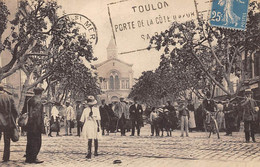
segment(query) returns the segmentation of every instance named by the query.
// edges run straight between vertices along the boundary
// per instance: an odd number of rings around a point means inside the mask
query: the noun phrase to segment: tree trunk
[[[18,111],[20,114],[22,110],[24,105],[26,96],[28,89],[29,82],[30,78],[29,80],[30,77],[27,77],[24,84],[22,88],[20,100],[19,98]]]

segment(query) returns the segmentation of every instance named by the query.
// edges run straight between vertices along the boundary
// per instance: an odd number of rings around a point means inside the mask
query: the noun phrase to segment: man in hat
[[[26,156],[26,163],[41,163],[44,161],[38,161],[37,156],[40,150],[42,141],[42,137],[41,134],[44,133],[44,114],[42,101],[41,99],[42,93],[44,89],[39,87],[35,87],[33,91],[34,91],[34,95],[28,102],[28,116],[29,114],[28,122],[26,127],[27,133],[27,137]]]
[[[130,118],[132,122],[132,134],[129,136],[134,136],[135,132],[135,127],[137,130],[137,135],[140,136],[140,130],[143,123],[142,117],[143,113],[143,110],[141,105],[137,103],[137,99],[135,96],[134,100],[134,104],[130,106],[129,110],[130,114]]]
[[[204,116],[204,120],[206,117],[206,123],[209,123],[210,121],[210,115],[205,113],[208,113],[206,112],[212,113],[216,111],[216,105],[212,98],[211,99],[211,94],[208,90],[206,93],[206,97],[203,101],[202,104],[202,108],[204,112],[203,111]],[[208,115],[207,119],[206,116],[206,115]]]
[[[256,142],[255,138],[256,128],[257,128],[258,114],[254,109],[257,106],[255,101],[256,100],[252,99],[252,93],[251,89],[247,89],[245,92],[245,99],[246,100],[242,101],[241,107],[242,106],[244,110],[243,111],[244,130],[245,134],[245,137],[247,144],[250,140],[250,135],[251,135],[252,141],[255,142]],[[251,131],[251,134],[250,133]]]
[[[118,127],[120,128],[121,132],[121,136],[125,136],[126,120],[127,119],[129,118],[128,109],[127,105],[124,101],[124,99],[125,98],[121,97],[119,102],[116,104],[115,108],[115,112],[118,118],[119,118],[118,121]]]
[[[109,135],[109,121],[110,123],[109,109],[106,103],[105,104],[105,99],[102,99],[101,102],[101,106],[99,108],[101,119],[101,125],[102,131],[102,135],[105,135],[105,128],[107,132],[107,135]]]
[[[74,127],[72,127],[74,123],[75,118],[75,114],[72,106],[71,106],[69,101],[66,101],[65,112],[65,121],[64,119],[65,125],[65,136],[72,135],[72,128]],[[69,133],[71,134],[68,134]]]
[[[172,105],[170,100],[167,100],[167,105],[166,103],[165,110],[166,108],[169,112],[169,118],[171,125],[171,127],[172,129],[176,129],[177,127],[178,118],[177,117],[177,113],[175,107]]]
[[[4,136],[4,144],[3,161],[5,162],[9,161],[10,155],[10,141],[12,129],[15,128],[14,124],[15,123],[11,122],[10,116],[14,118],[15,121],[18,115],[18,112],[15,106],[13,97],[9,95],[4,92],[4,88],[2,84],[0,84],[0,125],[0,133],[3,132]]]
[[[59,105],[60,107],[60,103],[59,102],[55,102],[54,101],[53,106],[51,110],[51,114],[50,127],[52,127],[53,123],[54,124],[56,125],[56,129],[55,131],[57,132],[56,136],[61,136],[59,135],[60,129],[60,124],[59,122],[60,116],[58,108]],[[50,133],[48,135],[49,137],[53,137],[52,134],[53,129],[51,128],[50,129]]]
[[[227,98],[227,102],[224,106],[223,111],[225,115],[224,114],[225,118],[226,132],[225,136],[232,136],[232,131],[234,130],[235,118],[234,114],[235,110],[234,112],[234,107],[232,103],[230,101],[230,97]]]
[[[189,126],[188,128],[188,124],[189,116],[190,118],[189,112],[187,108],[186,103],[185,101],[181,101],[178,103],[180,103],[178,111],[179,111],[179,117],[181,121],[181,137],[185,136],[184,135],[184,131],[185,129],[186,137],[189,137],[188,130]]]

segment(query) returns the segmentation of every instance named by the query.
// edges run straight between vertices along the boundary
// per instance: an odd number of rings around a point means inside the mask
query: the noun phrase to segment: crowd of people
[[[143,111],[142,105],[138,103],[138,99],[134,97],[133,102],[126,102],[124,98],[120,98],[120,100],[107,105],[103,98],[100,106],[94,96],[89,96],[83,101],[75,101],[74,106],[68,101],[63,105],[57,102],[52,103],[50,118],[44,111],[44,104],[41,97],[44,89],[37,87],[34,90],[34,96],[27,99],[24,106],[23,110],[20,115],[15,107],[13,97],[7,94],[3,91],[4,87],[0,84],[0,129],[4,136],[4,150],[3,161],[8,161],[10,156],[10,140],[13,134],[12,133],[16,123],[10,119],[15,120],[21,115],[28,112],[28,123],[21,129],[27,133],[27,143],[25,156],[26,158],[25,163],[42,163],[43,161],[38,160],[37,156],[41,148],[42,134],[44,133],[50,137],[53,137],[53,132],[56,132],[56,136],[60,136],[61,122],[64,122],[65,132],[65,136],[73,135],[72,128],[77,127],[77,135],[86,140],[88,149],[86,158],[90,160],[92,153],[92,144],[94,140],[94,155],[98,157],[98,139],[103,135],[109,135],[109,133],[116,133],[120,131],[121,136],[126,136],[126,132],[130,132],[130,136],[140,136],[142,127],[145,121],[151,125],[151,136],[159,136],[163,136],[164,131],[167,131],[167,136],[171,136],[174,129],[181,129],[181,137],[189,137],[189,133],[195,130],[205,130],[208,121],[207,113],[215,113],[216,118],[220,112],[224,113],[226,136],[232,136],[232,132],[236,130],[237,123],[243,120],[244,124],[244,129],[246,142],[249,142],[251,137],[253,142],[256,142],[255,135],[259,121],[259,108],[255,100],[252,99],[252,91],[248,90],[245,91],[245,97],[241,99],[227,97],[224,102],[214,100],[208,91],[202,103],[196,110],[191,99],[179,101],[173,105],[169,99],[165,105],[161,106],[148,107]],[[63,108],[63,114],[59,111]],[[148,117],[146,121],[144,115]]]

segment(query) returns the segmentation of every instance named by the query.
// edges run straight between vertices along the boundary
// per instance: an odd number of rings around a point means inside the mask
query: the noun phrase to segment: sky
[[[190,8],[194,8],[194,4],[193,0],[125,0],[118,3],[121,0],[57,0],[58,4],[62,6],[62,10],[67,14],[72,13],[82,14],[91,20],[96,25],[98,36],[98,43],[94,47],[94,56],[98,58],[98,61],[93,64],[99,63],[107,59],[106,47],[113,36],[113,33],[110,21],[109,13],[111,17],[112,21],[119,53],[122,53],[139,49],[144,48],[149,44],[149,40],[147,39],[143,42],[146,35],[140,36],[151,30],[148,26],[144,27],[138,27],[137,22],[142,19],[145,23],[150,18],[154,18],[154,23],[156,17],[165,15],[175,9],[177,13],[179,12],[183,13],[183,11],[188,9],[181,9],[177,6],[173,8],[169,8],[178,3],[183,5],[183,7]],[[144,50],[123,54],[119,54],[118,58],[128,63],[133,64],[134,78],[138,78],[143,71],[152,70],[156,69],[159,66],[161,51],[149,50],[151,51]],[[152,27],[152,30],[156,30],[169,27],[171,23],[165,23]],[[128,24],[126,24],[124,28],[123,23],[135,22],[135,29]],[[146,8],[150,7],[150,11],[142,11]],[[119,28],[121,23],[122,32]],[[117,33],[115,28],[117,24]],[[175,1],[176,4],[172,4]],[[108,6],[110,11],[108,12]],[[113,3],[115,4],[107,5]]]

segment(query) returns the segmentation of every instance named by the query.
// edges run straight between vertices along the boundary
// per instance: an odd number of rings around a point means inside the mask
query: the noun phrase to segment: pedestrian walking
[[[28,118],[28,122],[26,127],[27,135],[26,157],[26,163],[42,163],[44,162],[39,160],[38,161],[37,156],[41,148],[42,140],[42,133],[44,133],[44,116],[42,100],[41,99],[42,93],[44,89],[39,87],[35,87],[37,88],[34,88],[34,95],[28,102],[28,113],[29,117]]]
[[[225,136],[232,136],[232,132],[234,131],[235,123],[235,115],[234,115],[235,113],[233,104],[230,101],[230,97],[229,99],[228,97],[227,102],[224,106],[223,113],[224,111],[225,116],[225,120],[226,132]]]
[[[109,129],[110,117],[108,112],[109,109],[105,102],[105,99],[102,99],[101,102],[102,103],[100,107],[99,108],[101,119],[101,125],[102,131],[102,135],[105,135],[105,129],[107,133],[108,136],[109,134]]]
[[[116,104],[115,108],[115,112],[118,118],[119,118],[118,121],[118,126],[121,132],[121,136],[125,136],[126,121],[126,117],[129,117],[129,111],[127,107],[127,105],[124,101],[124,99],[125,98],[121,97],[119,102]]]
[[[156,136],[159,136],[159,130],[157,122],[158,116],[158,112],[157,112],[155,107],[152,107],[152,112],[150,114],[149,121],[150,119],[151,129],[151,136],[154,136],[154,131],[156,134]]]
[[[47,114],[45,114],[44,117],[44,124],[45,130],[45,134],[48,135],[50,131],[50,120]]]
[[[0,134],[2,133],[3,131],[4,145],[3,158],[3,162],[5,162],[9,161],[10,155],[10,141],[14,127],[15,129],[15,121],[18,115],[18,112],[15,106],[13,97],[12,96],[5,93],[4,91],[4,87],[1,83],[0,86]],[[1,138],[1,134],[0,136],[0,140]]]
[[[88,150],[86,158],[89,159],[91,158],[92,141],[94,140],[94,144],[95,150],[94,155],[97,156],[98,156],[98,139],[99,139],[101,135],[100,122],[101,119],[99,110],[96,105],[97,105],[97,102],[94,96],[88,96],[86,105],[87,105],[85,109],[83,111],[80,121],[84,123],[82,131],[82,135],[83,139],[87,139],[88,141]]]
[[[243,111],[243,115],[244,127],[245,137],[247,144],[250,140],[250,135],[251,137],[253,142],[256,142],[255,138],[255,134],[257,129],[258,113],[259,111],[257,111],[255,107],[257,107],[256,102],[253,98],[252,100],[252,91],[249,89],[248,88],[245,92],[245,95],[246,97],[244,101],[242,101],[241,106],[242,106],[244,110]],[[259,110],[259,108],[257,109]]]
[[[187,108],[189,112],[189,123],[188,121],[189,127],[189,132],[191,132],[196,128],[195,117],[195,111],[194,104],[192,104],[192,100],[190,99],[189,98]]]
[[[74,129],[75,114],[72,106],[71,106],[69,101],[66,102],[65,111],[65,121],[64,119],[65,125],[65,136],[72,135],[73,135],[72,130],[73,127]]]
[[[81,118],[84,107],[81,103],[80,99],[79,101],[78,99],[76,102],[76,108],[75,106],[76,114],[77,128],[77,136],[80,136],[80,134],[82,130],[83,125],[82,124],[80,121],[80,117]]]
[[[143,123],[142,117],[143,113],[143,110],[141,105],[137,103],[137,99],[135,96],[134,100],[134,104],[130,106],[129,110],[130,114],[130,118],[132,122],[132,134],[129,136],[134,136],[135,132],[135,127],[137,130],[137,135],[140,136],[140,130]]]
[[[185,136],[184,135],[184,130],[186,134],[186,137],[189,137],[188,128],[189,112],[186,106],[185,101],[181,101],[179,107],[179,115],[181,122],[181,137]]]
[[[54,105],[51,110],[51,114],[50,127],[50,133],[48,135],[49,137],[53,137],[52,134],[53,130],[54,131],[57,133],[56,136],[61,136],[59,135],[60,129],[60,125],[59,121],[60,121],[59,111],[57,107],[61,105],[60,104],[59,102],[55,102]]]

